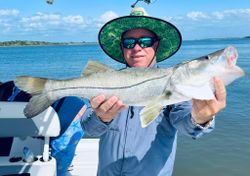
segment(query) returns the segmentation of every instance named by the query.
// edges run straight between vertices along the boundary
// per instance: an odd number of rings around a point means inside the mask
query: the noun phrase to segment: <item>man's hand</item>
[[[106,99],[104,95],[100,95],[93,98],[92,98],[90,102],[93,109],[98,117],[104,122],[110,122],[125,106],[121,100],[120,100],[115,96],[113,96],[108,99]]]
[[[211,120],[213,116],[221,110],[226,107],[226,90],[223,81],[218,78],[219,77],[214,77],[215,93],[215,95],[216,99],[212,100],[201,100],[193,99],[192,101],[193,105],[192,106],[192,117],[195,122],[199,124],[203,124]]]

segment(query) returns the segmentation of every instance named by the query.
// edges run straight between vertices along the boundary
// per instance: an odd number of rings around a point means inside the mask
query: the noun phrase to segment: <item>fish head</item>
[[[240,67],[236,66],[237,59],[238,57],[238,53],[235,47],[229,46],[224,49],[217,51],[206,56],[201,57],[197,59],[181,64],[175,67],[174,73],[171,77],[170,83],[175,91],[175,92],[186,97],[197,99],[204,100],[214,99],[214,84],[213,77],[217,76],[223,81],[226,86],[235,80],[245,75],[244,71]]]
[[[241,77],[245,75],[245,73],[241,68],[236,65],[238,57],[238,53],[236,48],[232,46],[229,46],[224,49],[216,52],[209,55],[208,56],[209,62],[210,60],[211,65],[210,69],[213,69],[214,75],[212,76],[217,76],[221,78],[219,79],[222,79],[225,85],[227,85],[234,81],[236,79]]]

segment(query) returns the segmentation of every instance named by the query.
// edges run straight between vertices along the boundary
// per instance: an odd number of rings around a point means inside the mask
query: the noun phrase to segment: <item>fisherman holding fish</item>
[[[118,97],[114,96],[108,99],[102,94],[92,99],[91,104],[94,112],[89,113],[82,122],[83,130],[91,135],[100,137],[100,143],[98,173],[99,176],[115,176],[119,175],[140,176],[164,176],[171,175],[173,170],[176,148],[177,131],[193,138],[201,137],[203,134],[208,133],[214,128],[214,115],[226,106],[226,92],[225,87],[222,81],[215,77],[214,80],[216,100],[201,100],[193,99],[192,102],[184,102],[164,107],[157,119],[145,128],[141,128],[140,121],[140,112],[142,108],[134,106],[126,107]],[[177,29],[171,24],[162,20],[145,16],[146,12],[140,8],[132,10],[131,16],[123,17],[113,20],[104,25],[99,34],[99,41],[102,48],[112,59],[125,64],[129,67],[156,67],[158,62],[165,60],[174,54],[179,48],[181,44],[181,35]],[[141,92],[134,92],[135,95]]]
[[[175,26],[168,22],[157,18],[149,17],[142,8],[133,8],[130,16],[117,18],[106,23],[99,32],[99,42],[105,53],[113,59],[126,65],[125,69],[118,71],[96,62],[90,61],[85,69],[82,77],[66,80],[50,80],[42,78],[18,77],[15,83],[22,89],[33,95],[24,110],[25,115],[30,118],[40,113],[58,99],[67,96],[78,96],[90,99],[90,103],[84,110],[81,120],[83,131],[90,136],[100,137],[99,152],[98,176],[115,176],[119,175],[134,176],[168,176],[172,174],[175,157],[177,141],[177,132],[181,133],[196,139],[213,130],[215,115],[226,106],[226,92],[225,85],[244,75],[244,71],[236,66],[237,50],[232,46],[192,61],[177,65],[171,68],[158,68],[157,63],[167,59],[178,51],[182,41],[181,34]]]

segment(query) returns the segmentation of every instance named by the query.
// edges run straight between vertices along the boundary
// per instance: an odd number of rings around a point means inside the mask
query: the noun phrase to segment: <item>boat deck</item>
[[[98,161],[98,147],[99,139],[85,139],[87,138],[80,140],[79,144],[77,146],[76,150],[75,154],[76,153],[72,163],[73,165],[73,169],[71,172],[70,170],[68,176],[96,176]]]

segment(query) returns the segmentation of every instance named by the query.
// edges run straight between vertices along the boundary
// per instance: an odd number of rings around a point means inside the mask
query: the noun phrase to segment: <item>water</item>
[[[0,48],[0,81],[4,81],[14,79],[18,75],[27,75],[34,76],[47,77],[56,79],[60,79],[76,77],[80,75],[84,67],[89,59],[98,60],[103,60],[108,62],[108,59],[105,59],[106,56],[102,53],[100,48],[96,45],[82,45],[80,46],[46,46],[24,47],[12,47]]]
[[[233,45],[237,47],[239,54],[238,65],[246,71],[247,75],[227,87],[228,94],[227,101],[227,107],[216,116],[216,129],[211,133],[198,140],[194,140],[183,136],[179,136],[176,160],[173,176],[209,176],[213,175],[218,176],[249,176],[250,156],[250,108],[248,107],[250,104],[250,80],[249,76],[250,68],[250,39],[229,39],[227,40],[212,40],[190,41],[185,41],[177,54],[160,64],[162,67],[169,67],[182,61],[196,58],[227,46],[228,45]],[[25,75],[47,77],[57,79],[62,79],[76,77],[80,75],[84,67],[89,59],[100,61],[115,68],[121,68],[124,66],[108,58],[102,51],[98,45],[82,45],[80,46],[62,46],[16,47],[4,47],[0,48],[0,81],[5,81],[14,79],[17,75]]]

